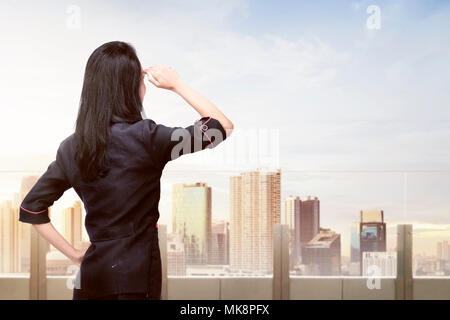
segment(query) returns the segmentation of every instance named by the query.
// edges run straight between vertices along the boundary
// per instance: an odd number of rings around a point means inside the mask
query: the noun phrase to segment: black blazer
[[[73,187],[82,201],[86,211],[85,226],[91,242],[80,267],[81,291],[91,297],[130,292],[146,292],[159,299],[161,287],[161,264],[158,240],[157,223],[159,216],[158,205],[160,197],[160,177],[166,163],[182,155],[214,147],[226,139],[226,133],[218,120],[210,117],[203,117],[187,128],[163,126],[150,119],[145,119],[135,122],[128,122],[116,116],[111,124],[110,139],[106,154],[111,161],[105,176],[89,183],[83,181],[74,158],[75,150],[74,133],[63,140],[58,149],[55,159],[26,196],[21,204],[19,220],[26,223],[39,224],[50,222],[48,209],[68,189]]]

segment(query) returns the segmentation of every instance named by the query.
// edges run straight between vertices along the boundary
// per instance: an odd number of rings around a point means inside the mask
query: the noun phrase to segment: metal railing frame
[[[290,283],[289,264],[289,228],[287,224],[275,224],[273,236],[273,257],[272,296],[274,300],[289,300],[289,287]],[[395,297],[399,300],[406,300],[413,299],[413,281],[412,258],[412,224],[403,224],[397,226],[397,274],[395,282]],[[46,264],[46,254],[48,246],[47,241],[40,236],[34,228],[32,228],[31,237],[30,274],[30,300],[45,300],[47,287]],[[158,233],[162,265],[162,291],[161,296],[164,301],[168,299],[167,251],[167,225],[158,225]]]

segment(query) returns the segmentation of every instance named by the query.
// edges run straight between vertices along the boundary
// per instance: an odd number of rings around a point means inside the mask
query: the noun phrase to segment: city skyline
[[[428,252],[432,252],[436,241],[441,241],[450,238],[450,224],[435,224],[418,221],[412,221],[406,220],[406,222],[415,225],[414,230],[415,236],[414,241],[416,254],[425,254]],[[350,232],[348,232],[349,224],[354,221],[357,221],[361,207],[355,210],[348,220],[344,218],[344,223],[335,224],[329,219],[330,211],[338,212],[338,210],[331,211],[329,207],[329,201],[327,200],[322,203],[323,220],[324,219],[323,225],[332,226],[334,230],[342,235],[342,253],[344,257],[350,257]],[[224,219],[229,220],[228,210],[229,205],[227,201],[223,201],[225,196],[228,200],[228,191],[223,192],[213,183],[207,182],[215,190],[212,194],[213,199],[212,206],[213,218]],[[73,202],[79,199],[72,188],[65,193],[61,199],[56,202],[52,208],[53,213],[52,218],[52,222],[62,231],[63,210],[71,206]],[[172,184],[165,182],[163,177],[162,186],[162,191],[160,207],[161,214],[159,223],[171,226],[171,194]],[[395,247],[396,229],[396,225],[403,222],[391,220],[391,214],[390,210],[384,210],[390,218],[387,226],[388,240],[388,249],[392,251]],[[285,218],[284,213],[285,207],[284,199],[293,193],[298,194],[302,200],[313,194],[319,194],[321,193],[301,192],[287,192],[282,188],[282,222]],[[12,190],[9,197],[0,197],[0,201],[5,200],[11,200],[17,197],[14,190]],[[186,177],[186,183],[195,183],[198,179]],[[18,174],[16,180],[19,190],[22,175]],[[283,187],[285,184],[283,180],[289,177],[289,173],[284,175],[281,182]],[[377,206],[363,205],[362,207],[369,208],[381,207],[381,205]],[[86,239],[87,235],[83,227],[83,238]],[[82,208],[84,218],[85,213],[84,206]],[[165,192],[168,188],[171,192]],[[221,211],[226,214],[220,214]]]
[[[205,182],[196,182],[191,184],[187,183],[171,185],[173,194],[172,199],[173,203],[179,203],[174,208],[178,208],[171,214],[176,216],[178,212],[185,214],[193,211],[186,216],[192,219],[192,214],[198,215],[199,204],[204,203],[205,213],[201,219],[205,219],[205,227],[212,226],[211,231],[205,230],[205,240],[209,246],[204,253],[204,259],[199,263],[207,265],[213,261],[221,261],[220,254],[213,259],[209,259],[212,254],[212,246],[210,243],[212,240],[213,230],[218,228],[226,231],[224,223],[227,225],[232,221],[228,220],[219,219],[213,216],[211,210],[212,195],[214,189]],[[289,206],[286,206],[287,202],[299,201],[299,208],[304,206],[310,202],[313,203],[317,202],[317,224],[316,228],[320,228],[320,233],[325,232],[332,232],[321,227],[319,209],[319,197],[308,196],[301,200],[301,197],[294,195],[287,196],[284,200],[276,196],[279,192],[277,190],[282,183],[280,172],[280,170],[272,171],[262,170],[258,169],[253,171],[243,172],[238,176],[229,176],[230,181],[247,176],[248,182],[259,184],[259,179],[254,179],[261,174],[266,177],[260,181],[264,183],[270,183],[265,186],[264,184],[259,187],[270,195],[268,199],[275,195],[274,200],[271,200],[266,203],[272,203],[266,212],[278,212],[277,216],[279,221],[284,216],[284,219],[289,218]],[[50,211],[52,220],[61,213],[60,220],[63,223],[57,227],[70,243],[80,247],[87,242],[86,236],[82,236],[84,229],[81,222],[82,218],[82,202],[77,200],[68,207],[59,212],[52,207]],[[450,254],[450,248],[448,244],[449,240],[435,241],[436,250],[433,245],[427,254],[416,252],[414,254],[418,267],[420,264],[420,272],[444,272],[442,268],[445,268],[445,264],[441,266],[438,260],[448,261]],[[17,207],[20,202],[27,192],[37,180],[38,176],[35,175],[31,176],[23,176],[19,192],[13,192],[14,196],[12,200],[4,200],[0,201],[0,207],[2,215],[2,221],[10,221],[11,226],[17,225],[17,227],[11,227],[15,230],[19,230],[20,224],[13,219],[17,213]],[[21,272],[26,272],[26,251],[27,241],[9,240],[4,237],[9,234],[15,239],[21,237],[25,239],[27,237],[23,230],[21,234],[16,231],[12,232],[8,230],[2,222],[1,234],[2,238],[1,244],[2,254],[11,254],[11,249],[4,251],[3,249],[9,246],[9,248],[19,245],[18,256],[12,259],[20,259],[22,266],[19,267]],[[56,274],[63,268],[67,267],[67,261],[63,256],[56,254],[55,249],[51,248],[48,258],[50,262],[49,269]],[[361,210],[360,212],[362,221],[369,222],[374,221],[383,220],[383,211],[377,210]],[[221,235],[219,238],[215,238],[216,243],[215,248],[220,252],[224,252],[224,239]],[[183,197],[184,191],[181,194],[180,191],[190,189],[206,190],[206,192],[187,193]],[[15,263],[11,261],[8,262],[2,261],[2,270],[10,270],[15,269],[7,267],[9,262],[11,266]],[[230,184],[230,195],[234,192],[242,192],[241,188],[235,190],[234,184]],[[285,203],[285,207],[284,215],[282,216],[280,207],[282,203]],[[305,212],[316,207],[309,205],[302,209]],[[379,257],[376,264],[384,267],[384,263]],[[269,188],[274,182],[279,185],[275,189]],[[340,247],[347,244],[340,245],[341,234],[337,233],[339,237],[339,252],[341,251]],[[317,232],[311,234],[311,236],[317,235],[317,240],[322,237]],[[386,252],[391,252],[396,248],[388,247]],[[341,254],[340,257],[347,261],[348,256]],[[191,265],[192,263],[183,260],[183,265]],[[353,228],[354,223],[348,223],[347,228]],[[272,176],[278,176],[278,180],[272,180]],[[252,214],[261,215],[260,211],[256,211]],[[318,247],[311,241],[308,245]],[[300,211],[294,210],[294,215]],[[217,223],[221,224],[223,227],[218,227]],[[441,258],[439,258],[439,250],[441,253]],[[291,234],[295,237],[295,231]],[[247,190],[258,190],[253,188]],[[264,256],[269,258],[270,254]],[[352,235],[354,231],[348,233]],[[229,243],[230,249],[233,247]],[[376,256],[376,254],[372,254],[372,257]],[[172,230],[171,237],[174,235]],[[257,198],[261,198],[260,194]],[[185,199],[189,199],[188,203]],[[201,201],[202,197],[205,200]],[[221,243],[216,242],[221,240]],[[230,250],[231,255],[233,250]]]

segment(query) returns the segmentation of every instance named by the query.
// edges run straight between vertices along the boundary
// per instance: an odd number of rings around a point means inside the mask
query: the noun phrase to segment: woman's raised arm
[[[198,112],[201,117],[211,117],[218,120],[226,132],[226,137],[230,136],[234,127],[232,122],[211,102],[187,84],[187,83],[180,79],[176,72],[170,66],[155,66],[145,69],[145,72],[148,76],[148,80],[156,86],[156,87],[171,90],[179,95]]]

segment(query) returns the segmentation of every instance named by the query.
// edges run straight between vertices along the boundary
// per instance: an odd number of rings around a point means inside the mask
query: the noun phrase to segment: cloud
[[[259,37],[255,37],[230,33],[220,33],[213,37],[207,37],[198,43],[197,47],[186,52],[187,63],[196,70],[208,70],[201,81],[216,83],[230,81],[252,81],[251,87],[255,85],[270,89],[279,88],[295,89],[300,87],[307,88],[323,85],[329,83],[334,79],[338,65],[345,57],[317,38],[307,39],[288,40],[276,35],[266,34]]]

